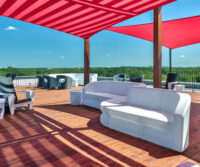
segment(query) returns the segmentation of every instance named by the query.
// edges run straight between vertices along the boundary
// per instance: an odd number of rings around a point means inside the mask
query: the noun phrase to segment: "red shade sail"
[[[196,17],[192,17],[174,20],[167,21],[163,21],[162,28],[163,29],[162,34],[162,45],[171,49],[172,49],[189,45],[200,43],[200,16],[194,16]],[[149,23],[149,24],[136,25],[130,26],[117,27],[113,27],[106,29],[108,30],[136,37],[153,42],[153,23]]]
[[[125,20],[133,17],[140,14],[159,7],[175,1],[176,0],[0,0],[0,15],[35,24],[50,28],[64,32],[84,38],[87,38],[104,29]]]

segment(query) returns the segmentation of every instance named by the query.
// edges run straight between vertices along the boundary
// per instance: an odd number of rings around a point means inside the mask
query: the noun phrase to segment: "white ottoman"
[[[70,91],[70,97],[71,105],[80,105],[81,103],[81,98],[82,90],[74,90]]]
[[[183,92],[185,88],[185,85],[175,85],[175,90],[179,92]]]
[[[4,116],[5,110],[5,99],[0,98],[0,118],[1,120]]]

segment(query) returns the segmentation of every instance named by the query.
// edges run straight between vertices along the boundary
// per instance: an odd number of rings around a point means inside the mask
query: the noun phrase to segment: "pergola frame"
[[[153,55],[154,61],[153,73],[153,77],[154,83],[153,81],[154,88],[161,88],[162,86],[162,7],[155,9],[154,10],[154,35],[153,33],[154,39],[154,48]],[[84,83],[85,85],[89,83],[90,65],[90,39],[88,38],[89,39],[84,39]]]
[[[154,31],[153,38],[154,36],[153,43],[154,41],[153,48],[154,48],[153,55],[154,60],[153,63],[154,64],[153,69],[153,82],[154,88],[161,88],[162,86],[162,8],[160,7],[161,8],[154,9]]]
[[[161,41],[161,15],[162,17],[161,7],[177,0],[140,0],[134,1],[114,0],[104,1],[106,0],[94,1],[70,0],[40,0],[34,1],[28,0],[0,0],[0,15],[11,18],[27,22],[46,27],[80,37],[84,39],[84,84],[89,83],[90,61],[90,42],[89,38],[100,31],[126,20],[151,10],[154,9],[154,87],[161,87],[161,53],[162,53],[160,45]]]
[[[89,82],[90,68],[90,39],[88,38],[89,39],[84,39],[84,85],[88,84]]]

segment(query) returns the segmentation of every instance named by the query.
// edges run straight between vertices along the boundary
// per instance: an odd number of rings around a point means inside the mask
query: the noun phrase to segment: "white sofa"
[[[131,87],[146,87],[146,85],[141,83],[131,82],[113,81],[96,81],[98,82],[93,82],[86,85],[82,90],[82,104],[88,106],[100,109],[100,106],[101,102],[109,99],[113,99],[116,101],[121,102],[119,101],[124,101],[128,92]]]
[[[78,85],[84,85],[84,73],[61,73],[59,74],[49,74],[49,76],[54,77],[56,77],[58,75],[63,75],[68,76],[72,78],[74,82],[72,84],[74,87],[75,85],[76,80],[78,80]],[[90,82],[92,82],[97,81],[98,75],[99,74],[96,74],[90,73]]]
[[[105,126],[132,136],[146,140],[151,142],[171,149],[179,152],[183,152],[187,147],[189,143],[189,119],[190,111],[191,99],[189,95],[184,93],[180,93],[170,90],[157,89],[149,88],[132,88],[128,90],[128,94],[125,100],[120,102],[113,100],[108,100],[101,103],[101,109],[102,113],[100,118],[100,122]]]

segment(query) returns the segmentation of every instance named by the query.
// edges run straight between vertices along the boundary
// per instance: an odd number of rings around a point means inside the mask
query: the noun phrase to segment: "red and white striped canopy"
[[[0,15],[35,24],[50,28],[84,38],[88,38],[98,32],[102,30],[132,17],[175,1],[176,0],[0,0]]]

